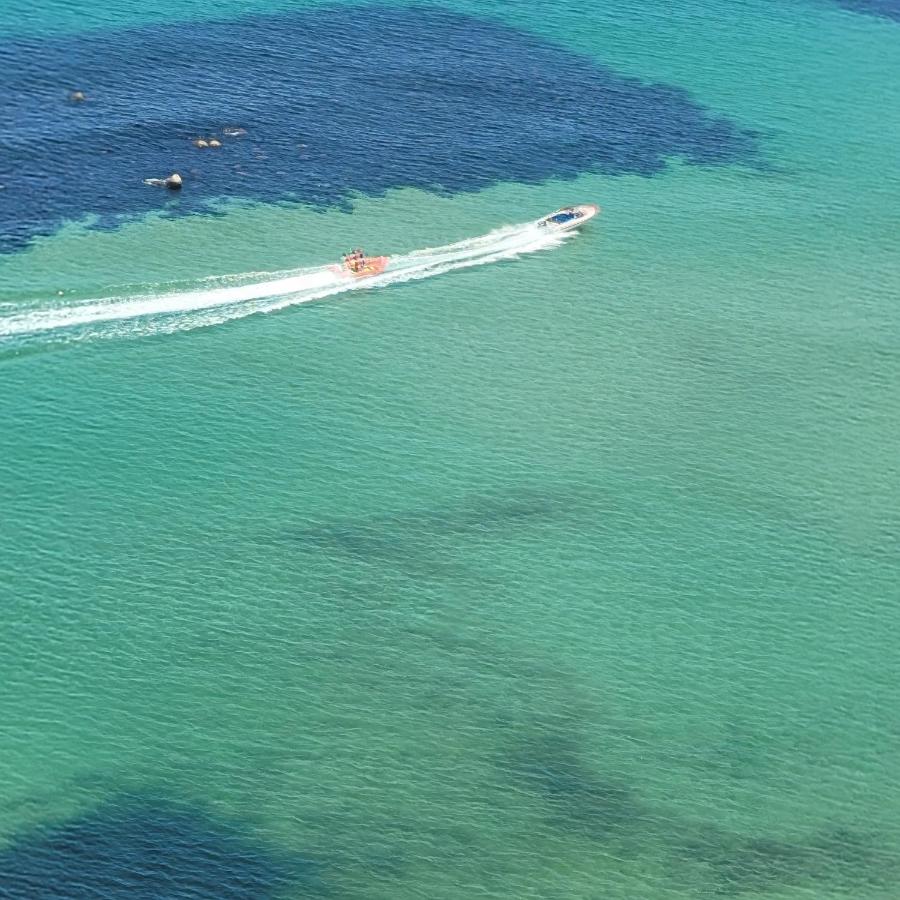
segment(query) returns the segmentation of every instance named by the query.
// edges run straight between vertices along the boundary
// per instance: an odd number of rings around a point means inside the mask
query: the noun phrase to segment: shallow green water
[[[600,10],[577,22],[563,9],[519,5],[496,13],[638,76],[671,80],[762,134],[773,171],[673,167],[655,178],[582,176],[578,180],[441,198],[410,190],[359,201],[352,215],[279,207],[230,208],[225,217],[141,221],[109,233],[70,228],[0,262],[0,302],[26,304],[64,289],[77,300],[122,286],[321,264],[351,242],[392,252],[439,244],[531,218],[572,199],[602,202],[603,220],[560,248],[523,258],[179,333],[45,346],[0,358],[0,546],[4,610],[0,836],[13,843],[32,826],[60,821],[128,795],[172,797],[244,826],[273,847],[317,860],[333,897],[680,898],[728,893],[780,897],[895,897],[898,790],[898,414],[896,168],[899,27],[820,5],[694,5],[672,20],[650,10],[630,17]]]

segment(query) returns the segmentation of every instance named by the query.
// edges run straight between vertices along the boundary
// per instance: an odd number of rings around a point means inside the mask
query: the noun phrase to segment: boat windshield
[[[547,220],[555,224],[562,224],[570,221],[580,216],[576,211],[566,210],[552,216]]]

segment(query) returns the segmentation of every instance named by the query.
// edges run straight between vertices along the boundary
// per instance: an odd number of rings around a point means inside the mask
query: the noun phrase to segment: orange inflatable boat
[[[363,278],[381,274],[387,268],[389,261],[389,256],[382,256],[368,257],[358,251],[345,256],[340,266],[331,266],[332,270],[346,278]]]

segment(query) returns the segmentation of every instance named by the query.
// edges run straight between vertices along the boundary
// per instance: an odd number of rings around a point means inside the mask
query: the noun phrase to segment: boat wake
[[[455,270],[516,257],[560,245],[568,235],[538,228],[534,223],[499,228],[487,234],[448,245],[392,256],[387,272],[361,280],[346,280],[328,265],[280,272],[262,272],[205,278],[185,287],[154,285],[106,297],[74,302],[61,298],[56,302],[40,301],[26,306],[0,304],[0,350],[18,349],[35,344],[58,343],[96,338],[139,336],[176,332],[214,325],[256,313],[265,313],[342,294],[433,276]]]

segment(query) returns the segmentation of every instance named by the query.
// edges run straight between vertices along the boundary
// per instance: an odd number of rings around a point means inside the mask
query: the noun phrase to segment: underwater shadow
[[[583,499],[566,496],[524,491],[503,496],[472,497],[456,506],[373,515],[313,524],[293,532],[289,539],[303,550],[340,555],[375,564],[394,564],[405,570],[413,569],[439,576],[460,575],[464,570],[459,561],[449,561],[442,542],[454,538],[488,537],[501,539],[515,535],[522,529],[548,525],[578,511],[583,505]]]
[[[560,724],[535,723],[524,729],[513,726],[507,748],[496,760],[499,770],[518,787],[524,787],[541,799],[545,819],[551,826],[565,832],[575,833],[603,842],[611,840],[626,840],[643,829],[648,819],[648,809],[640,800],[634,787],[618,778],[609,778],[597,772],[587,760],[578,735],[572,731],[574,725],[565,717]]]
[[[740,896],[750,894],[764,894],[793,887],[822,888],[854,894],[864,886],[884,889],[895,883],[898,872],[898,860],[877,837],[845,828],[824,829],[812,834],[804,841],[791,841],[771,836],[748,837],[712,829],[703,834],[696,829],[688,829],[673,843],[672,852],[677,859],[704,865],[710,873],[714,892],[721,896]]]

